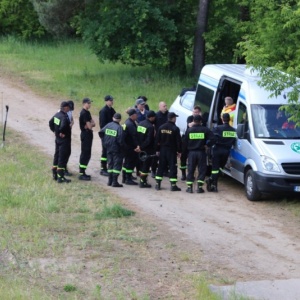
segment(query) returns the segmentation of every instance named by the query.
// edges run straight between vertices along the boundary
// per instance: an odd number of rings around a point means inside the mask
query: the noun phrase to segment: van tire
[[[247,199],[251,201],[256,201],[260,200],[261,194],[257,187],[254,176],[254,173],[252,169],[250,169],[246,172],[245,179],[245,188]]]

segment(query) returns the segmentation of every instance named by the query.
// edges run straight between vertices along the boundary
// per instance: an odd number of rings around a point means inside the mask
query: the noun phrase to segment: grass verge
[[[94,100],[93,108],[98,111],[100,107],[104,105],[103,99],[105,95],[112,94],[115,98],[115,107],[117,111],[124,112],[126,108],[132,106],[139,95],[146,95],[151,109],[158,110],[158,102],[165,101],[169,106],[181,90],[182,87],[188,87],[193,85],[197,82],[195,78],[182,78],[168,74],[162,70],[154,69],[150,67],[133,67],[117,63],[113,64],[109,63],[100,64],[95,55],[81,42],[71,41],[51,43],[28,43],[19,41],[11,37],[0,39],[0,54],[1,58],[0,67],[2,73],[19,77],[34,90],[47,96],[52,96],[58,99],[73,99],[78,105],[84,97],[89,97]]]
[[[157,226],[116,197],[106,192],[101,186],[94,184],[83,184],[78,181],[68,185],[60,185],[49,179],[48,159],[31,147],[25,144],[20,134],[8,131],[8,141],[4,148],[0,149],[0,188],[1,192],[0,205],[0,224],[1,228],[0,245],[0,299],[7,299],[215,299],[214,295],[200,297],[198,284],[194,282],[205,270],[202,265],[200,252],[196,247],[187,254],[185,242],[181,245],[179,236],[169,234]]]

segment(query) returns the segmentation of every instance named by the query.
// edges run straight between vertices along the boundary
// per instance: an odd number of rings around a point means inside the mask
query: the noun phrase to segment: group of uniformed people
[[[141,96],[137,99],[134,107],[127,110],[128,117],[122,126],[120,124],[122,116],[113,109],[113,96],[108,95],[104,98],[105,106],[99,111],[99,123],[100,127],[99,136],[102,142],[101,168],[100,174],[108,177],[108,185],[114,187],[124,186],[118,182],[118,178],[122,173],[122,183],[129,185],[137,185],[141,188],[151,188],[147,180],[150,169],[156,182],[155,189],[160,190],[163,177],[168,175],[170,182],[170,191],[181,191],[177,184],[177,161],[184,153],[185,159],[181,161],[182,170],[187,170],[186,182],[187,186],[186,192],[192,193],[195,180],[197,184],[196,193],[204,193],[203,187],[207,173],[207,157],[208,149],[211,149],[212,168],[210,177],[206,180],[208,192],[218,192],[217,186],[220,169],[225,166],[230,150],[236,139],[235,129],[229,125],[230,115],[226,113],[222,114],[223,125],[218,126],[211,130],[204,126],[200,107],[195,107],[195,113],[187,119],[187,129],[184,136],[180,137],[180,131],[176,124],[176,114],[167,110],[167,105],[163,102],[159,103],[159,109],[157,113],[145,108],[147,97]],[[55,133],[55,151],[52,170],[54,179],[59,183],[71,181],[65,178],[68,159],[71,152],[71,121],[68,116],[70,108],[69,102],[63,101],[59,112],[54,115],[49,122],[50,129]],[[84,98],[79,120],[81,132],[81,152],[79,166],[79,180],[91,180],[90,176],[85,173],[91,154],[93,135],[92,129],[95,125],[89,110],[91,102],[90,98]],[[140,178],[138,183],[133,175],[135,169]],[[194,176],[197,168],[197,177]]]

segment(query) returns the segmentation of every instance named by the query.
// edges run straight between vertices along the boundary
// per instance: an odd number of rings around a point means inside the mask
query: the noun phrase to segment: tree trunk
[[[202,35],[206,32],[207,28],[208,12],[209,4],[209,0],[199,0],[199,7],[197,16],[197,20],[195,36],[194,43],[193,60],[192,75],[195,76],[199,76],[199,74],[205,63],[205,41]]]
[[[187,72],[186,68],[185,57],[184,41],[179,40],[175,41],[169,45],[169,67],[170,71],[181,76],[185,76]]]

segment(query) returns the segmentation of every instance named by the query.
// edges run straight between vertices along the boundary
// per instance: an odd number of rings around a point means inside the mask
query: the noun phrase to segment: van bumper
[[[285,177],[279,176],[272,176],[264,174],[259,172],[255,172],[255,181],[257,185],[257,187],[260,192],[270,193],[270,192],[274,193],[275,192],[300,192],[300,177],[296,178]]]

